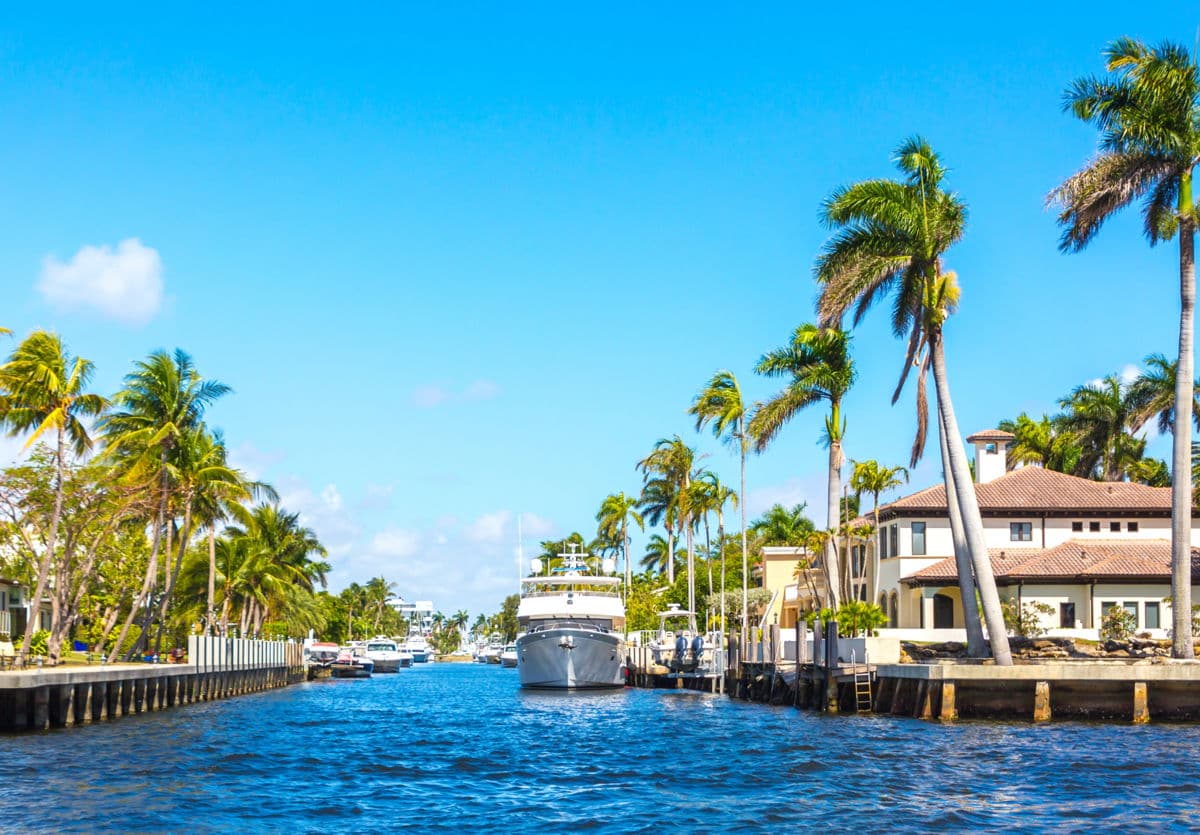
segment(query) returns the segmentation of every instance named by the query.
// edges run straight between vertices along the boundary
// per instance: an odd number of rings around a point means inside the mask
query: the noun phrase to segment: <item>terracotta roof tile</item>
[[[972,443],[978,441],[1012,441],[1017,438],[1014,434],[998,429],[988,429],[971,435],[966,438],[967,442]]]
[[[1111,579],[1158,579],[1168,583],[1171,576],[1171,544],[1169,540],[1156,539],[1100,540],[1069,540],[1050,549],[989,549],[993,572],[998,581],[1035,579],[1077,581],[1082,578]],[[901,579],[914,586],[940,581],[955,581],[957,577],[956,563],[952,556]],[[1192,548],[1192,576],[1200,579],[1200,549]]]
[[[1016,511],[1027,510],[1074,511],[1170,511],[1170,488],[1158,488],[1127,482],[1099,482],[1028,465],[987,483],[974,485],[981,511]],[[890,517],[906,511],[929,510],[946,510],[945,485],[939,484],[881,506],[880,513]]]

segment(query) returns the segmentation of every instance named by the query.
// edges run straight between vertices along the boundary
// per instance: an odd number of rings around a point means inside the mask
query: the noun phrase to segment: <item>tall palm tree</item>
[[[789,509],[780,504],[775,504],[750,524],[750,529],[756,536],[760,545],[769,546],[787,546],[798,547],[803,545],[810,534],[815,530],[815,526],[805,513],[807,505],[802,502]]]
[[[670,583],[674,583],[675,561],[674,557],[675,545],[675,529],[678,516],[678,500],[676,488],[670,480],[660,476],[650,477],[648,472],[637,505],[645,522],[653,526],[661,524],[666,534],[664,542],[669,557],[663,561],[663,568],[666,572]]]
[[[750,439],[747,431],[748,411],[735,375],[728,370],[719,370],[711,379],[706,387],[697,396],[689,410],[696,418],[696,430],[700,431],[707,425],[711,424],[713,434],[725,443],[736,445],[739,455],[740,477],[739,495],[744,497],[746,493],[745,477],[747,456],[750,446]],[[748,638],[748,549],[746,511],[744,501],[741,505],[742,599],[741,639],[744,645]],[[723,537],[719,536],[719,541],[723,544]]]
[[[646,543],[644,555],[641,561],[643,567],[660,575],[666,572],[670,561],[676,557],[667,540],[661,534],[652,534]]]
[[[1194,240],[1197,214],[1193,196],[1193,173],[1200,156],[1200,77],[1195,60],[1185,47],[1167,42],[1153,48],[1134,38],[1121,38],[1110,44],[1104,54],[1108,76],[1080,78],[1071,84],[1064,97],[1064,109],[1100,130],[1099,154],[1052,192],[1048,199],[1062,208],[1058,218],[1063,230],[1060,248],[1068,253],[1085,249],[1107,219],[1135,200],[1141,200],[1144,231],[1151,245],[1178,236],[1180,314],[1172,468],[1172,544],[1173,656],[1190,659],[1194,654],[1191,638],[1191,530],[1192,482],[1189,464],[1193,414],[1195,270]]]
[[[624,567],[626,594],[632,586],[632,571],[629,555],[629,524],[631,520],[640,530],[644,530],[644,521],[642,515],[637,512],[638,500],[621,492],[608,495],[604,500],[596,516],[601,536],[620,543]]]
[[[139,640],[129,654],[134,655],[147,638],[150,610],[147,605],[155,588],[161,539],[167,528],[167,511],[171,493],[169,455],[186,433],[202,425],[205,411],[210,404],[231,390],[226,384],[201,378],[189,354],[178,349],[171,355],[161,350],[136,363],[134,370],[125,377],[124,386],[114,398],[114,408],[101,422],[107,453],[124,472],[127,480],[142,483],[158,500],[158,515],[153,534],[151,554],[142,585],[114,645],[120,647],[139,611],[145,610],[148,616]]]
[[[893,294],[891,324],[895,336],[908,336],[908,349],[893,401],[897,400],[911,368],[917,367],[917,430],[910,463],[915,464],[923,452],[929,422],[925,390],[927,372],[932,368],[940,423],[944,425],[950,466],[946,470],[947,500],[956,495],[963,521],[965,544],[968,548],[991,641],[992,654],[998,665],[1011,665],[1011,654],[986,544],[977,499],[950,394],[943,333],[944,324],[957,305],[959,294],[956,275],[943,269],[942,256],[964,234],[966,204],[942,186],[946,170],[927,142],[918,136],[902,142],[896,158],[903,180],[871,179],[836,190],[823,204],[823,220],[835,231],[818,258],[815,271],[821,287],[817,308],[821,324],[836,325],[852,310],[857,325],[876,301]]]
[[[108,404],[102,396],[85,392],[95,369],[91,360],[69,356],[57,334],[36,330],[20,343],[0,370],[0,418],[12,437],[27,433],[26,449],[49,431],[55,438],[55,470],[54,503],[45,546],[39,559],[32,603],[34,615],[28,619],[19,655],[23,660],[28,654],[33,634],[40,626],[37,614],[46,591],[63,511],[68,443],[75,456],[82,456],[91,448],[93,442],[82,419],[99,416]]]
[[[871,493],[873,500],[872,516],[875,533],[879,532],[879,498],[882,493],[908,483],[909,475],[907,468],[898,465],[890,467],[882,465],[876,460],[869,459],[862,461],[852,461],[852,469],[849,483],[850,487],[856,494]],[[872,557],[872,582],[877,586],[878,582],[880,562],[880,552],[877,539],[873,538],[871,543]],[[871,586],[867,599],[874,601],[878,593],[877,587]]]
[[[841,403],[853,384],[856,374],[849,350],[850,336],[839,328],[804,324],[797,328],[789,344],[764,355],[755,368],[756,372],[771,377],[785,377],[788,381],[785,388],[758,408],[748,426],[756,451],[762,453],[777,436],[782,427],[804,408],[827,402],[829,411],[825,419],[824,441],[829,450],[827,488],[827,530],[837,530],[839,517],[840,472],[843,461],[842,445],[845,429]],[[836,608],[838,604],[839,557],[835,537],[828,537],[822,567],[828,579],[829,606]]]

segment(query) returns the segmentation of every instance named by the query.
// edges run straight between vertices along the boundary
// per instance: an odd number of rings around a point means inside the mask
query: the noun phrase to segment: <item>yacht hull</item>
[[[624,686],[623,664],[624,642],[619,634],[566,626],[541,628],[517,638],[518,666],[521,685],[526,688],[575,690],[582,689],[616,688]]]

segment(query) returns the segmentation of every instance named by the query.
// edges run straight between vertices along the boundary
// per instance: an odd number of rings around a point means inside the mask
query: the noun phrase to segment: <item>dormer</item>
[[[1015,435],[998,429],[990,429],[968,436],[966,440],[975,446],[975,482],[981,484],[986,483],[1005,475],[1007,471],[1007,448],[1015,439]]]

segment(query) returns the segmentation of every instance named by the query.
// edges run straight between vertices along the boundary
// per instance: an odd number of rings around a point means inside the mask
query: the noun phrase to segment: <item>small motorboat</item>
[[[518,666],[518,654],[516,644],[508,644],[503,647],[499,657],[499,662],[502,667],[507,668],[514,668]]]
[[[336,660],[340,651],[338,644],[331,642],[321,642],[306,640],[303,655],[303,661],[308,679],[326,678],[331,675],[331,666]]]
[[[370,678],[374,669],[374,662],[364,655],[356,655],[351,649],[342,649],[330,667],[331,673],[334,678]]]
[[[413,660],[412,654],[391,639],[383,636],[378,636],[369,640],[362,646],[354,649],[354,656],[359,657],[364,656],[372,661],[374,665],[374,672],[383,673],[394,673],[403,667],[411,667]]]

